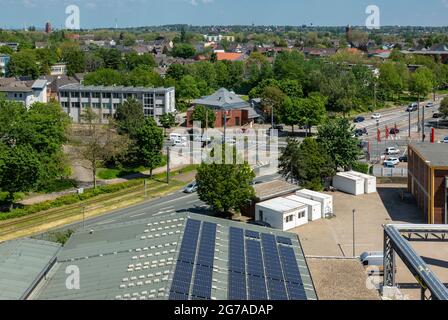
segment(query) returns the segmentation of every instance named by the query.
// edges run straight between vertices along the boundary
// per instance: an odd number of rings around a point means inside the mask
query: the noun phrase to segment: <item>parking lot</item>
[[[357,256],[366,251],[383,251],[383,224],[396,223],[424,223],[419,210],[413,198],[405,192],[406,185],[378,185],[378,193],[367,195],[362,195],[357,197],[339,192],[331,193],[334,197],[334,210],[336,218],[318,220],[293,230],[299,235],[305,254],[310,256],[353,257],[353,209],[355,209],[355,255]],[[448,282],[448,245],[441,243],[412,242],[413,246],[443,282]],[[420,289],[416,281],[401,261],[397,257],[397,281],[402,293],[406,295],[408,299],[420,299]],[[311,273],[320,271],[313,269],[311,264]]]

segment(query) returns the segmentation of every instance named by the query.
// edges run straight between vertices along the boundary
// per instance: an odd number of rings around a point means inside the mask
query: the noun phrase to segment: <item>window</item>
[[[61,104],[62,108],[68,108],[68,102],[62,102]]]
[[[235,120],[235,124],[236,126],[240,126],[241,125],[240,122],[240,117],[236,117]]]
[[[92,98],[100,98],[100,93],[98,92],[93,92],[92,94]]]
[[[111,93],[103,93],[102,97],[105,99],[111,98]]]
[[[68,92],[62,92],[60,93],[61,97],[66,98],[68,98]]]
[[[102,108],[105,109],[110,109],[111,105],[112,104],[107,103],[103,103]]]
[[[305,217],[305,211],[302,211],[298,213],[298,219],[306,218]]]
[[[71,97],[74,98],[79,98],[79,93],[77,92],[71,92]]]
[[[82,108],[86,109],[90,107],[90,104],[88,103],[82,103]]]
[[[80,106],[80,104],[76,102],[72,102],[71,105],[72,108],[79,108]]]
[[[286,223],[292,222],[294,217],[293,215],[290,215],[286,217]]]
[[[119,93],[113,93],[113,98],[116,99],[121,99],[121,94]]]
[[[82,92],[81,95],[82,98],[89,98],[90,97],[90,93],[88,92]]]
[[[120,105],[120,103],[114,103],[113,105],[113,109],[116,110]]]
[[[101,108],[101,104],[99,103],[93,103],[93,108],[100,109]]]

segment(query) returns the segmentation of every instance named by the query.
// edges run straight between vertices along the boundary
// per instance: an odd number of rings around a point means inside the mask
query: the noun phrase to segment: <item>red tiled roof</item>
[[[227,60],[230,61],[234,61],[241,60],[243,56],[243,54],[239,53],[231,53],[223,52],[219,52],[217,53],[216,53],[218,62],[219,61]]]

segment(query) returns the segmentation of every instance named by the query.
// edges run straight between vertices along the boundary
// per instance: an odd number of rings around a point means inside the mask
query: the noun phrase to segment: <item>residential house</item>
[[[9,80],[3,82],[4,86],[0,81],[0,94],[3,94],[7,100],[22,102],[28,109],[32,104],[37,102],[46,103],[47,101],[47,81],[42,79],[36,80],[26,81],[22,81],[11,78],[7,79]]]

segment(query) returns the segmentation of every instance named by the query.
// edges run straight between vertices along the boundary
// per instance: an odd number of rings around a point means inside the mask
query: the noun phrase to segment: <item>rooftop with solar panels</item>
[[[34,299],[56,299],[145,300],[149,299],[168,300],[317,300],[315,290],[301,246],[297,235],[253,225],[201,215],[185,213],[177,213],[169,215],[128,223],[97,227],[92,230],[85,230],[75,233],[57,256],[57,261],[50,271],[46,280],[38,285],[30,298]],[[70,290],[66,288],[66,269],[70,266],[78,266],[80,273],[80,290]]]

